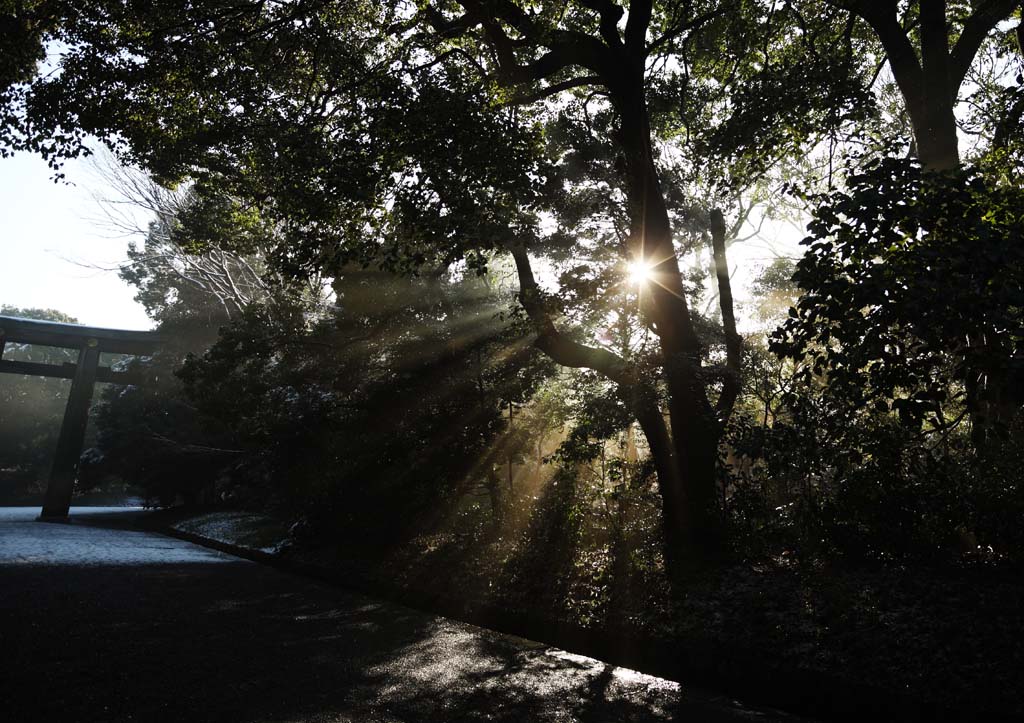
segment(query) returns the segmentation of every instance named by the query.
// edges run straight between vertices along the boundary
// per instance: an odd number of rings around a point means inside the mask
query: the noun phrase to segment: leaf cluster
[[[824,378],[828,393],[855,406],[870,403],[919,421],[929,414],[943,427],[941,405],[956,395],[956,388],[984,376],[992,387],[1006,390],[1021,371],[1020,344],[1024,336],[1024,256],[1020,233],[1024,198],[1018,187],[997,185],[970,168],[954,174],[931,174],[912,161],[888,159],[872,162],[848,179],[847,188],[821,198],[803,244],[808,248],[793,277],[803,293],[788,319],[773,336],[772,348],[780,354],[803,362],[804,379]]]

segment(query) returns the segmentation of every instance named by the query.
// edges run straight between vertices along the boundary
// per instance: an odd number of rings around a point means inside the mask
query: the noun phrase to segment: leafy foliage
[[[805,554],[842,554],[856,560],[904,558],[957,559],[959,555],[1018,558],[1024,550],[1010,520],[1020,514],[1024,480],[1015,462],[1020,432],[1020,392],[1024,257],[1020,253],[1021,191],[1015,186],[999,185],[975,169],[937,175],[912,162],[888,159],[872,162],[849,176],[845,189],[820,198],[794,279],[803,292],[785,323],[772,335],[771,346],[794,366],[782,388],[781,405],[768,404],[763,418],[737,419],[730,437],[737,463],[732,511],[742,539],[761,545],[798,547]]]
[[[889,414],[868,407],[839,413],[819,391],[798,387],[789,394],[782,413],[771,427],[740,417],[732,425],[729,442],[739,464],[734,464],[728,512],[735,531],[734,543],[743,554],[764,557],[781,553],[804,562],[840,558],[856,564],[867,562],[992,563],[1022,560],[1024,542],[1016,522],[1024,511],[1024,477],[1021,473],[1019,444],[996,440],[983,456],[976,451],[962,429],[950,430],[945,436],[924,437]]]
[[[630,3],[629,14],[618,3],[342,3],[323,0],[228,6],[216,1],[141,3],[110,0],[41,18],[38,3],[20,3],[13,15],[19,34],[0,79],[6,83],[0,137],[5,147],[39,151],[55,163],[85,151],[85,134],[98,134],[167,183],[187,182],[190,198],[171,227],[155,231],[125,275],[154,315],[186,326],[214,315],[208,289],[180,286],[181,263],[218,260],[226,278],[240,272],[258,293],[216,296],[233,322],[213,348],[187,362],[178,396],[182,447],[209,447],[200,486],[243,477],[257,497],[318,505],[332,489],[351,520],[373,477],[407,508],[426,508],[433,491],[413,477],[422,473],[457,485],[463,460],[442,459],[436,448],[454,444],[480,451],[490,481],[497,461],[523,460],[528,429],[507,430],[499,450],[492,449],[506,404],[510,418],[550,370],[525,350],[531,340],[567,367],[585,367],[561,413],[576,424],[561,450],[564,461],[590,464],[609,438],[643,422],[663,495],[667,549],[679,549],[680,532],[713,540],[719,503],[743,492],[716,474],[720,437],[742,381],[749,396],[738,405],[753,438],[802,440],[817,499],[847,499],[869,529],[889,525],[871,512],[865,469],[913,486],[910,469],[932,469],[934,440],[956,440],[958,422],[970,419],[976,451],[1011,431],[1020,402],[1019,191],[1013,184],[1020,115],[1014,88],[987,88],[1001,132],[978,170],[938,177],[910,163],[882,159],[849,176],[842,189],[819,199],[807,256],[795,273],[805,293],[773,344],[787,359],[778,363],[731,331],[724,224],[733,238],[756,204],[771,201],[778,177],[797,170],[808,184],[843,182],[833,167],[835,145],[850,137],[879,153],[911,139],[898,116],[908,112],[918,153],[935,125],[919,111],[936,104],[950,122],[954,92],[934,81],[933,55],[901,64],[892,42],[922,45],[933,26],[959,33],[951,60],[969,61],[1007,3],[949,5],[947,16],[917,17],[914,2],[872,11],[869,3],[746,0]],[[492,270],[503,251],[516,259],[523,318],[487,327],[479,316],[498,313],[492,299],[463,293]],[[712,237],[723,323],[691,309],[703,292],[707,267],[681,270],[680,261],[700,254]],[[335,278],[338,310],[311,314],[295,285],[317,276]],[[379,279],[359,276],[373,267],[411,276],[414,305]],[[51,40],[60,42],[59,72],[31,75],[27,66]],[[956,129],[948,122],[931,162],[955,166]],[[651,282],[631,288],[624,271],[631,260],[657,266]],[[886,55],[900,87],[874,90],[875,63]],[[760,291],[786,301],[782,266],[763,277]],[[140,397],[122,407],[126,421],[153,414],[157,408]],[[913,103],[916,84],[943,103]],[[163,267],[148,262],[166,252],[174,259]],[[882,13],[897,25],[879,32]]]
[[[339,308],[310,327],[301,305],[284,315],[281,307],[251,306],[240,319],[224,327],[218,340],[206,353],[189,357],[170,388],[109,394],[101,418],[100,450],[112,470],[138,481],[158,503],[172,503],[177,496],[230,496],[250,504],[283,508],[289,514],[309,517],[318,525],[388,531],[462,483],[467,472],[503,428],[501,409],[511,403],[523,403],[551,371],[549,363],[526,346],[515,326],[500,320],[501,302],[479,278],[436,276],[408,281],[385,273],[354,270],[335,280]],[[173,469],[193,470],[175,485]]]
[[[959,403],[982,415],[981,423],[1008,423],[1024,399],[1020,398],[1022,363],[1019,346],[1024,335],[1024,266],[1021,226],[1024,197],[1018,187],[995,185],[971,169],[950,175],[928,173],[914,163],[889,159],[873,163],[850,177],[846,189],[823,198],[809,227],[812,234],[803,242],[809,250],[799,264],[794,278],[804,292],[791,316],[775,335],[772,348],[785,355],[805,362],[799,374],[806,382],[822,375],[829,398],[855,407],[870,404],[880,411],[891,409],[907,421],[943,430]]]

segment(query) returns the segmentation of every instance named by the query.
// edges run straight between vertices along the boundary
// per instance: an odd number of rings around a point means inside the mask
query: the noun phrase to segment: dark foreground
[[[531,642],[348,593],[174,539],[130,529],[132,512],[73,509],[74,525],[35,523],[35,508],[0,508],[0,719],[7,721],[452,721],[705,721],[784,720],[783,715],[748,709],[733,701]]]

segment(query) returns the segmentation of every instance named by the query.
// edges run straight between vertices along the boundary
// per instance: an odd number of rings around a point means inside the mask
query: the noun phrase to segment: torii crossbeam
[[[157,333],[99,328],[5,316],[0,316],[0,373],[8,373],[72,379],[72,382],[42,509],[39,519],[45,521],[67,521],[70,504],[85,435],[89,407],[95,383],[137,384],[143,381],[139,375],[99,366],[100,355],[104,352],[138,355],[153,354],[161,343]],[[78,349],[77,363],[60,365],[3,360],[5,344],[22,343]]]

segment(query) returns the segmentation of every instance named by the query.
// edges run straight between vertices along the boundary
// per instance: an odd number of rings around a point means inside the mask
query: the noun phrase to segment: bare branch
[[[1009,17],[1018,4],[1018,0],[983,0],[965,22],[960,35],[950,55],[949,75],[951,95],[955,98],[971,64],[985,38],[996,26],[1000,21]]]
[[[573,88],[598,84],[602,81],[598,75],[588,75],[567,80],[540,88],[534,92],[517,95],[502,104],[506,106],[517,105],[524,105],[539,101]]]

